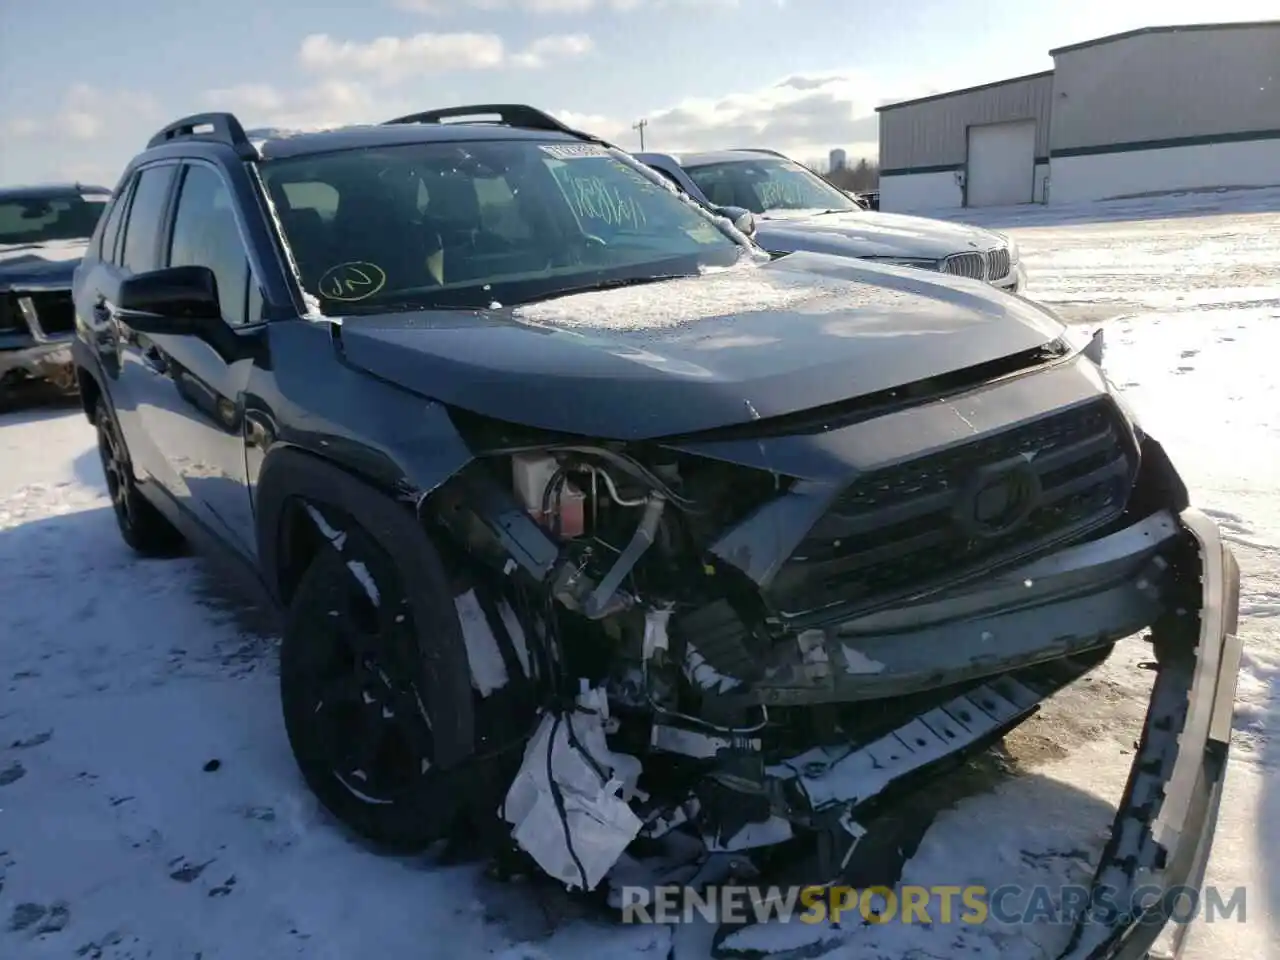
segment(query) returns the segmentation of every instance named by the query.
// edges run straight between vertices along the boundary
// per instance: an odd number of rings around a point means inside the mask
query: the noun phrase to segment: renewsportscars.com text
[[[623,923],[685,924],[697,920],[719,923],[801,922],[811,924],[849,922],[921,924],[1074,924],[1086,913],[1095,921],[1106,923],[1126,914],[1138,915],[1169,893],[1174,896],[1169,918],[1176,923],[1246,919],[1246,891],[1242,886],[1233,889],[1176,887],[1168,891],[1155,885],[1138,887],[1128,897],[1111,888],[1076,885],[1050,886],[906,885],[895,889],[886,887],[797,886],[789,887],[722,886],[697,889],[678,886],[643,887],[631,886],[621,888]]]

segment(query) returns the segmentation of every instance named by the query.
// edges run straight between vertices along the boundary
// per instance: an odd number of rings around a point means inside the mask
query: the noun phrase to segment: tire
[[[105,399],[99,397],[95,413],[99,454],[114,514],[123,539],[138,554],[148,557],[171,557],[181,554],[185,548],[184,538],[162,513],[141,494],[136,485],[129,456],[117,423]]]
[[[409,581],[367,533],[350,529],[340,551],[326,544],[314,559],[293,594],[283,634],[280,655],[281,698],[287,737],[303,778],[322,804],[351,831],[387,853],[414,853],[451,834],[468,793],[469,768],[465,765],[446,770],[435,765],[435,748],[422,691],[428,688],[425,675],[438,625],[416,622],[414,612],[425,609],[420,596],[409,597],[404,584]],[[456,617],[446,582],[418,569],[411,580],[415,595],[425,587],[432,592],[429,616]]]

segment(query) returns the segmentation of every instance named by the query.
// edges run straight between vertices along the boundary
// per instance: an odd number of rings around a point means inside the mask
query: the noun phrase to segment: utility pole
[[[649,123],[648,119],[642,119],[633,125],[631,129],[639,131],[640,151],[643,152],[645,148],[645,130]]]

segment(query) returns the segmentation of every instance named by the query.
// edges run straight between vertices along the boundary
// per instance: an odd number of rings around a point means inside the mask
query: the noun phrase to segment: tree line
[[[833,170],[824,162],[808,165],[813,169],[819,171],[823,177],[839,189],[857,193],[878,190],[879,170],[878,162],[862,158],[855,163]]]

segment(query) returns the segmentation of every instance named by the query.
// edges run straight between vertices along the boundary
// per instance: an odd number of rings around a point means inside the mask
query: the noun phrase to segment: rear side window
[[[117,243],[124,212],[128,205],[129,195],[134,182],[132,178],[121,187],[108,215],[105,221],[99,244],[98,253],[100,259],[107,262],[116,263]]]
[[[165,204],[177,167],[169,166],[145,168],[138,176],[125,232],[121,265],[132,272],[137,273],[156,269],[159,265],[158,241],[162,230],[162,220]]]

